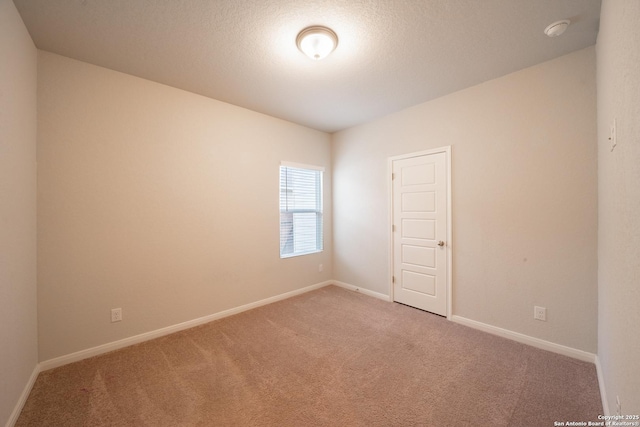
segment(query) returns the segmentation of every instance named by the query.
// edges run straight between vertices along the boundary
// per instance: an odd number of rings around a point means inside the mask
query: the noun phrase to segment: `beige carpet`
[[[331,286],[148,342],[41,373],[16,425],[21,426],[465,426],[553,426],[555,422],[596,420],[602,410],[594,365],[564,357],[464,327],[431,314]]]

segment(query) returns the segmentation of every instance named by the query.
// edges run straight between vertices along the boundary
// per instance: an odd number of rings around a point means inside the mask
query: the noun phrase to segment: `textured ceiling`
[[[328,132],[344,129],[423,102],[595,44],[599,22],[600,0],[225,0],[14,0],[37,48],[172,86]],[[333,29],[339,36],[339,47],[324,61],[312,61],[298,51],[295,42],[297,32],[310,25],[324,25]],[[558,19],[570,19],[572,24],[563,36],[551,39],[542,34],[545,26]]]

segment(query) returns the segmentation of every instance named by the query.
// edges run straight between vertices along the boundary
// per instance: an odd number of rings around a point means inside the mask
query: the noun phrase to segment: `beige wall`
[[[608,403],[611,414],[616,412],[616,396],[620,397],[622,412],[626,414],[640,414],[640,44],[640,3],[636,0],[605,0],[602,4],[600,29],[597,45],[599,218],[598,224],[599,288],[598,309],[599,315],[598,330],[599,342],[598,353],[606,386]],[[608,139],[610,126],[615,118],[617,129],[617,145],[612,153]]]
[[[334,279],[388,295],[389,243],[387,157],[448,145],[452,145],[453,234],[453,311],[456,315],[589,352],[596,353],[597,297],[597,196],[595,50],[591,47],[465,90],[419,105],[370,123],[337,133],[333,137],[334,233]],[[548,322],[533,320],[533,305],[546,306]]]
[[[330,135],[150,81],[40,51],[38,75],[38,296],[40,361],[191,320],[331,279],[331,200]],[[325,252],[283,260],[279,259],[279,164],[281,160],[325,166]],[[124,321],[110,324],[110,308],[122,307]],[[324,264],[324,272],[318,273],[319,263]]]
[[[12,1],[0,0],[0,110],[0,425],[4,425],[11,415],[37,363],[36,258],[36,178],[37,76],[37,51]]]

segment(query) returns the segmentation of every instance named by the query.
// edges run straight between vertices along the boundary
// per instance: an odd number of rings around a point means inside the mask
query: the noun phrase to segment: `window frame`
[[[324,251],[324,187],[323,183],[325,167],[282,161],[279,166],[279,224],[279,234],[280,238],[279,249],[280,258],[285,259],[322,252]],[[282,180],[282,176],[283,168],[303,170],[311,172],[318,173],[314,195],[316,200],[316,209],[282,209],[282,197],[283,193]],[[296,214],[315,213],[316,219],[315,227],[316,231],[315,243],[315,249],[295,252],[295,246],[293,252],[287,253],[283,253],[283,220],[283,214],[288,214],[292,215],[292,232],[291,244],[295,244],[295,231],[293,228],[293,215]]]

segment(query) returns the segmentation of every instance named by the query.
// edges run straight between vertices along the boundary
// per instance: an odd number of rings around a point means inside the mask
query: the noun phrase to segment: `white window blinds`
[[[294,166],[283,164],[280,168],[280,255],[283,258],[323,251],[322,187],[322,170],[311,166]]]

